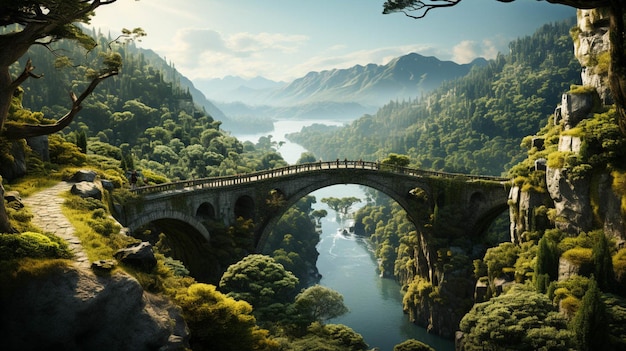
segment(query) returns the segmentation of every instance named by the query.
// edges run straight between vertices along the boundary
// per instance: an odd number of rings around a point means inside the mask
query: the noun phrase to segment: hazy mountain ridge
[[[295,80],[285,87],[271,95],[272,100],[277,100],[289,103],[297,102],[302,103],[325,101],[355,102],[368,106],[381,106],[392,100],[411,99],[421,94],[429,92],[438,87],[442,82],[464,76],[468,73],[473,66],[487,64],[485,59],[477,59],[469,64],[459,64],[449,61],[442,61],[432,56],[426,57],[415,53],[411,53],[391,60],[387,65],[368,64],[364,66],[358,65],[348,69],[336,69],[319,72],[310,72],[305,76]]]
[[[347,69],[335,69],[318,72],[311,72],[291,82],[276,82],[260,77],[251,79],[229,76],[220,79],[202,80],[195,80],[194,84],[231,120],[239,121],[292,119],[353,120],[365,114],[376,112],[378,108],[393,100],[409,100],[434,90],[444,82],[464,76],[475,66],[483,66],[488,62],[481,57],[468,64],[459,64],[449,61],[442,61],[434,57],[411,53],[392,60],[384,65],[371,64],[354,66]],[[237,129],[239,125],[227,126]],[[199,102],[203,99],[193,98]]]

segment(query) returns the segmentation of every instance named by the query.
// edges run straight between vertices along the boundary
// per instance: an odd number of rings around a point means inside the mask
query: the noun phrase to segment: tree
[[[609,241],[604,232],[598,231],[596,234],[597,240],[596,240],[592,249],[592,260],[594,264],[594,275],[599,289],[606,292],[610,291],[614,285],[615,279],[614,271]]]
[[[286,303],[291,302],[295,294],[295,288],[298,283],[298,279],[289,271],[269,256],[258,254],[254,254],[245,257],[240,261],[228,267],[221,279],[219,284],[220,290],[235,298],[247,301],[257,310],[275,303]]]
[[[609,15],[610,47],[610,53],[609,82],[618,115],[618,124],[623,135],[626,135],[626,55],[624,55],[626,44],[626,36],[624,24],[624,13],[626,6],[623,0],[547,0],[549,3],[569,6],[580,9],[607,8]],[[409,17],[417,19],[425,17],[429,11],[435,8],[456,6],[462,0],[432,0],[428,1],[420,0],[387,0],[383,5],[383,14],[387,14],[397,12],[401,12]],[[516,0],[496,0],[502,2],[512,2]]]
[[[409,339],[399,344],[395,345],[393,351],[434,351],[434,349],[426,344],[414,339]]]
[[[213,285],[203,284],[193,284],[189,288],[180,290],[175,297],[176,304],[181,307],[185,321],[191,331],[190,344],[194,350],[271,350],[276,349],[276,342],[268,338],[268,332],[257,327],[255,319],[252,313],[252,307],[246,301],[237,301],[217,291]]]
[[[572,349],[573,333],[567,330],[567,323],[565,318],[544,294],[524,290],[520,287],[514,288],[509,292],[491,299],[486,302],[475,304],[470,311],[464,316],[459,325],[461,330],[464,334],[463,345],[465,350],[471,351],[476,350],[533,350],[546,349],[563,351]]]
[[[344,304],[342,295],[336,291],[320,285],[315,285],[306,289],[295,297],[295,307],[308,323],[317,322],[321,323],[329,319],[335,318],[348,312],[348,308]]]
[[[49,48],[52,43],[62,39],[72,40],[88,50],[93,49],[96,45],[95,41],[81,30],[78,23],[88,23],[95,10],[100,6],[112,4],[117,0],[58,0],[40,1],[29,0],[25,1],[3,1],[0,5],[0,27],[7,29],[0,37],[0,136],[10,139],[18,139],[51,134],[61,130],[67,126],[81,109],[81,105],[85,98],[89,96],[100,82],[109,77],[117,75],[121,62],[121,55],[112,54],[103,59],[103,68],[99,71],[91,70],[90,78],[91,82],[83,92],[77,97],[74,93],[70,93],[71,105],[70,110],[53,124],[29,124],[7,123],[8,113],[14,96],[20,85],[29,78],[40,78],[41,76],[34,73],[35,68],[30,60],[26,62],[21,73],[16,77],[11,76],[10,67],[15,63],[34,45],[42,45]],[[15,232],[9,222],[4,206],[4,202],[0,201],[0,232]],[[0,184],[0,199],[5,191]]]
[[[601,299],[599,290],[596,281],[592,278],[589,283],[589,285],[576,314],[572,320],[571,329],[575,334],[575,338],[577,349],[582,351],[608,349],[606,348],[608,341],[607,333],[608,327],[606,310],[604,304]]]

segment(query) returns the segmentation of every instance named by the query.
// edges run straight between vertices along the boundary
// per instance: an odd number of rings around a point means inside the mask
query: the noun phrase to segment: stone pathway
[[[74,228],[67,218],[62,213],[62,205],[65,200],[61,193],[69,191],[74,183],[61,182],[51,187],[36,193],[21,200],[30,210],[33,215],[32,223],[43,231],[52,233],[67,241],[69,248],[74,255],[74,259],[80,268],[90,268],[90,263],[79,239],[75,234]]]

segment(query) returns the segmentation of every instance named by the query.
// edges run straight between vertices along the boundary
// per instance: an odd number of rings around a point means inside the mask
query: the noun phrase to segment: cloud
[[[227,35],[211,29],[193,28],[184,28],[177,31],[173,40],[173,45],[159,47],[157,51],[176,63],[177,69],[190,78],[222,77],[228,75],[235,75],[247,77],[253,77],[261,75],[266,75],[285,68],[277,67],[276,57],[287,56],[298,52],[302,45],[308,41],[308,37],[301,35],[294,35],[278,33],[251,33],[243,32]]]
[[[475,41],[467,40],[462,41],[452,48],[452,53],[453,51],[452,60],[460,64],[468,63],[477,58],[482,57],[488,59],[494,59],[499,51],[494,41],[486,39],[479,43]]]

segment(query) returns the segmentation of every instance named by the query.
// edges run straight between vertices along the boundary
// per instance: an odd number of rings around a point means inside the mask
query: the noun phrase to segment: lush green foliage
[[[584,351],[600,349],[607,349],[608,343],[607,334],[607,321],[605,307],[601,299],[599,289],[595,279],[591,279],[581,303],[572,322],[572,329],[576,334],[576,342],[577,350]]]
[[[190,344],[193,350],[235,351],[246,350],[275,350],[278,346],[276,342],[268,338],[268,331],[257,328],[250,304],[244,301],[237,301],[219,292],[213,285],[201,284],[194,284],[176,294],[175,301],[182,308],[184,318],[192,333]]]
[[[303,288],[309,285],[311,280],[316,279],[316,262],[319,254],[315,246],[319,243],[319,235],[311,218],[313,215],[311,205],[317,200],[312,196],[307,196],[298,201],[298,203],[284,213],[271,232],[267,240],[266,246],[263,251],[273,257],[275,261],[283,265],[285,269],[292,272],[299,280],[299,287]]]
[[[258,150],[253,143],[243,143],[219,129],[221,122],[215,120],[194,103],[189,92],[180,85],[180,74],[172,67],[161,68],[163,60],[158,60],[138,49],[131,43],[120,45],[101,35],[96,35],[98,45],[87,55],[69,42],[60,41],[55,47],[76,62],[95,59],[111,45],[123,57],[124,65],[118,77],[102,82],[88,100],[84,102],[82,111],[65,133],[65,139],[54,136],[51,143],[51,161],[80,165],[85,162],[85,156],[76,145],[68,145],[67,141],[87,147],[89,153],[116,158],[123,169],[148,169],[169,179],[183,179],[222,175],[230,175],[287,165],[276,151],[276,143],[259,141]],[[27,55],[37,62],[38,70],[45,73],[45,84],[28,81],[24,84],[23,104],[26,109],[14,114],[14,118],[44,120],[62,115],[68,107],[61,105],[68,100],[64,93],[84,86],[86,82],[79,78],[88,73],[83,67],[69,67],[59,70],[54,67],[54,56],[43,48],[33,47]],[[159,183],[158,177],[152,177],[148,183]]]
[[[25,232],[18,234],[4,234],[0,235],[0,260],[12,260],[25,257],[36,258],[70,258],[72,255],[68,249],[67,244],[56,236],[43,234],[34,232]]]
[[[350,328],[344,325],[331,324],[327,325],[323,325],[319,323],[313,323],[308,327],[307,334],[303,337],[295,339],[286,339],[281,346],[281,350],[290,351],[363,351],[367,349],[367,345],[364,341],[362,336],[354,331]]]
[[[544,349],[557,350],[569,350],[572,346],[573,334],[567,330],[567,320],[559,314],[557,309],[545,295],[521,289],[515,289],[510,292],[493,298],[486,302],[477,304],[471,310],[462,320],[460,324],[461,331],[465,332],[465,342],[466,350],[499,349],[530,350]]]
[[[413,339],[409,339],[397,345],[395,345],[393,351],[434,351],[434,349],[427,345],[417,340]]]
[[[337,292],[329,288],[319,285],[314,285],[306,289],[296,296],[295,301],[295,309],[307,320],[309,324],[315,322],[323,322],[329,319],[335,318],[348,312],[348,308],[343,304],[343,296]]]
[[[237,299],[248,301],[255,308],[255,312],[262,312],[264,308],[267,308],[276,303],[282,304],[291,302],[298,291],[295,289],[299,279],[269,256],[257,254],[247,256],[240,261],[230,266],[223,275],[219,283],[220,290]]]

